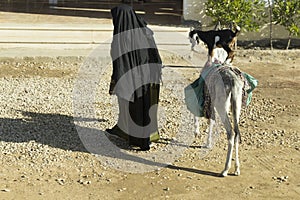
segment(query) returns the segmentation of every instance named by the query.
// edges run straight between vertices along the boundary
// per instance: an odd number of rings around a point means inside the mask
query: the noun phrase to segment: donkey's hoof
[[[239,176],[240,174],[240,170],[236,170],[234,174],[235,176]]]
[[[219,177],[225,177],[229,174],[228,173],[227,171],[223,171],[223,172],[219,174]]]

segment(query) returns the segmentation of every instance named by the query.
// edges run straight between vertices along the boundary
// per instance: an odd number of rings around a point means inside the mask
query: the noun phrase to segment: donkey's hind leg
[[[240,169],[239,154],[239,150],[238,152],[239,146],[239,141],[238,137],[235,137],[235,142],[234,140],[235,144],[235,170],[234,174],[237,176],[241,175],[240,174]]]
[[[227,176],[229,170],[231,165],[232,156],[234,144],[234,135],[232,131],[232,128],[230,120],[228,114],[229,107],[230,105],[229,98],[228,98],[225,100],[221,98],[216,98],[216,101],[215,106],[218,113],[225,128],[227,135],[228,145],[227,156],[224,170],[221,172],[220,176],[224,177]]]
[[[240,88],[236,86],[232,92],[232,108],[233,118],[235,137],[234,141],[235,145],[235,175],[240,175],[240,170],[239,153],[239,144],[241,141],[241,137],[239,127],[238,125],[241,111],[242,103],[242,88]]]
[[[224,170],[222,171],[221,176],[223,177],[227,176],[229,170],[231,165],[232,156],[234,144],[234,134],[232,134],[232,130],[229,118],[228,117],[227,113],[226,112],[226,116],[224,121],[223,122],[227,133],[228,145],[227,156]]]

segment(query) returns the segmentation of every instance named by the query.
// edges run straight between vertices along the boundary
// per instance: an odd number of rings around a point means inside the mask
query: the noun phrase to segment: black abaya
[[[125,5],[121,5],[112,9],[111,12],[113,19],[114,31],[114,35],[111,47],[111,54],[113,66],[113,73],[111,79],[111,84],[110,93],[117,94],[119,105],[119,115],[118,124],[109,132],[113,133],[117,131],[122,132],[121,135],[129,139],[129,143],[133,145],[138,146],[143,150],[149,150],[150,134],[154,133],[158,134],[157,119],[157,104],[158,104],[162,62],[153,37],[153,32],[147,27],[147,23],[140,17],[135,12],[130,6]]]

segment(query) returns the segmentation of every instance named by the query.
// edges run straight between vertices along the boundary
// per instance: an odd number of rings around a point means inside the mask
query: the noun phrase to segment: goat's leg
[[[225,63],[228,64],[233,61],[234,53],[234,52],[229,46],[229,45],[224,42],[222,43],[221,44],[221,45],[225,51],[226,51],[228,55],[226,59]]]
[[[208,44],[208,55],[212,57],[213,57],[213,54],[214,44]]]
[[[204,66],[205,67],[210,67],[212,64],[212,59],[208,54],[208,59]]]
[[[214,46],[208,45],[208,60],[205,65],[206,66],[211,66],[212,62],[213,54],[213,50]]]

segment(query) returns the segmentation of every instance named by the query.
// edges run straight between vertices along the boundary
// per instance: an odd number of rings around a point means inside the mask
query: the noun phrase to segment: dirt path
[[[252,103],[245,112],[241,121],[242,143],[240,148],[241,170],[241,177],[231,176],[224,178],[216,177],[224,166],[226,151],[226,146],[224,134],[220,139],[218,143],[208,155],[202,156],[203,150],[199,146],[200,142],[196,140],[171,164],[154,171],[139,173],[130,173],[108,167],[83,147],[74,126],[72,114],[69,110],[72,106],[70,94],[83,59],[77,58],[60,58],[54,59],[46,58],[0,59],[1,100],[0,155],[0,199],[128,199],[277,199],[281,198],[290,199],[298,199],[300,195],[299,169],[300,165],[300,117],[300,99],[299,95],[300,83],[299,51],[275,51],[239,50],[236,56],[235,65],[257,78],[260,85],[255,89]],[[164,63],[174,64],[182,68],[164,69],[165,74],[172,73],[179,73],[193,81],[199,74],[199,68],[192,68],[178,58],[163,56]],[[164,105],[175,106],[170,95],[166,97],[167,85],[162,90],[162,98],[160,102]],[[171,119],[169,125],[163,128],[164,140],[173,138],[168,131],[177,126]],[[103,121],[103,126],[112,126],[115,122],[115,117],[110,113],[104,113],[97,117],[105,116],[109,122]],[[163,84],[176,84],[171,80]]]

